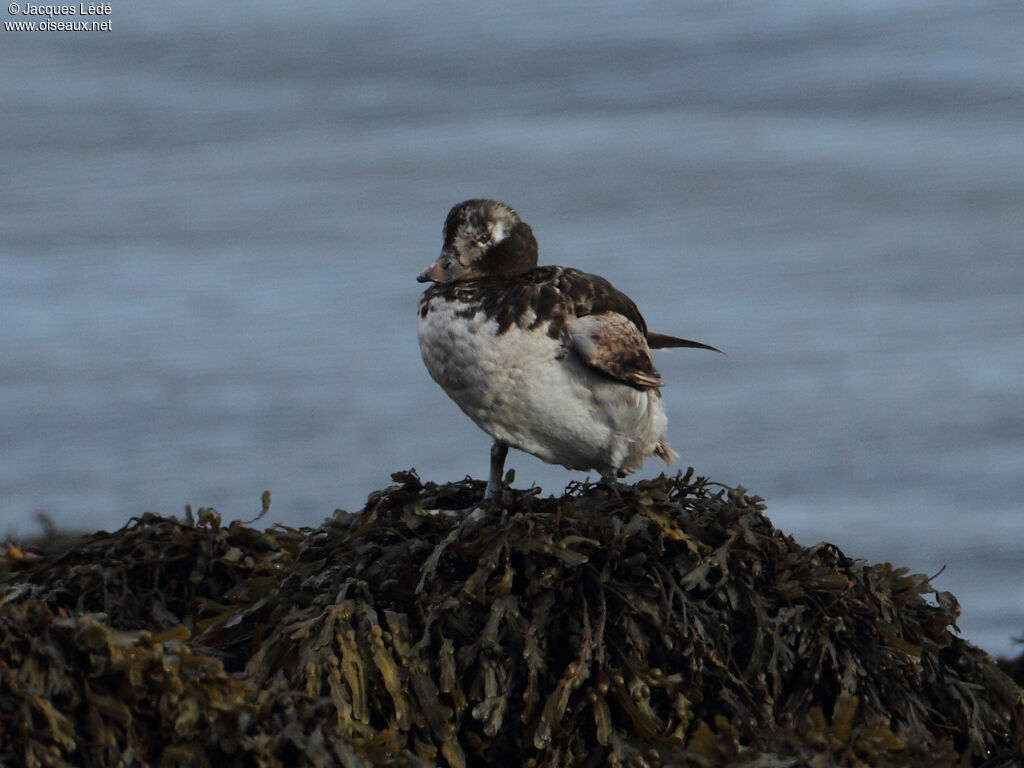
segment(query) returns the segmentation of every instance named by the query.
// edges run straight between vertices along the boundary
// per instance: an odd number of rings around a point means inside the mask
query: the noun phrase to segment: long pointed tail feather
[[[726,353],[712,346],[699,342],[680,338],[665,334],[648,331],[646,334],[646,340],[650,349],[675,348],[690,348],[703,349],[716,352],[725,355]]]

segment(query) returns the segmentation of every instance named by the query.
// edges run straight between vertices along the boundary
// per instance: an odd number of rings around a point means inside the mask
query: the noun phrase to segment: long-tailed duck
[[[418,281],[432,283],[419,302],[418,337],[423,359],[432,377],[473,421],[494,438],[485,500],[499,499],[505,457],[510,446],[574,470],[597,470],[607,483],[636,471],[651,453],[670,464],[678,457],[667,443],[667,417],[659,388],[664,384],[651,359],[650,348],[687,347],[720,351],[708,345],[649,331],[634,302],[601,277],[563,266],[538,267],[538,249],[532,230],[509,205],[493,200],[471,199],[452,207],[444,224],[442,255],[419,275]]]

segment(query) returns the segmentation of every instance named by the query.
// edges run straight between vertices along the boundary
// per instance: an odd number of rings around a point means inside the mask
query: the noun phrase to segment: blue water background
[[[228,517],[253,517],[264,489],[273,491],[272,520],[315,526],[338,507],[354,510],[398,468],[438,481],[486,475],[489,441],[433,384],[422,365],[415,337],[416,274],[439,252],[442,217],[461,198],[492,195],[516,206],[538,235],[543,260],[601,273],[638,301],[652,328],[709,342],[730,353],[660,352],[672,444],[698,473],[761,495],[775,524],[807,544],[828,539],[854,555],[941,574],[935,584],[961,598],[964,635],[996,654],[1020,651],[1010,640],[1024,633],[1024,6],[1018,2],[780,2],[525,3],[313,2],[112,3],[110,33],[0,32],[0,533],[35,533],[43,509],[62,527],[115,529],[143,511],[180,515],[184,504],[215,507]],[[518,484],[558,492],[579,475],[512,452]]]

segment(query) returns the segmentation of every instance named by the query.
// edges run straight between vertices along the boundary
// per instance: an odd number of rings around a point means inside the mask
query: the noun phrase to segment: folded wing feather
[[[646,390],[660,387],[664,384],[653,364],[649,348],[643,333],[630,319],[616,312],[604,312],[575,318],[568,323],[569,339],[568,348],[578,354],[586,364],[638,389]]]

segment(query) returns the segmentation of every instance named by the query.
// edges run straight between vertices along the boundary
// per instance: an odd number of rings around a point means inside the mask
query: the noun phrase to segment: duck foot
[[[602,489],[610,496],[617,499],[623,499],[622,490],[628,487],[628,484],[621,482],[616,475],[602,475],[601,479],[596,484],[597,487]]]

